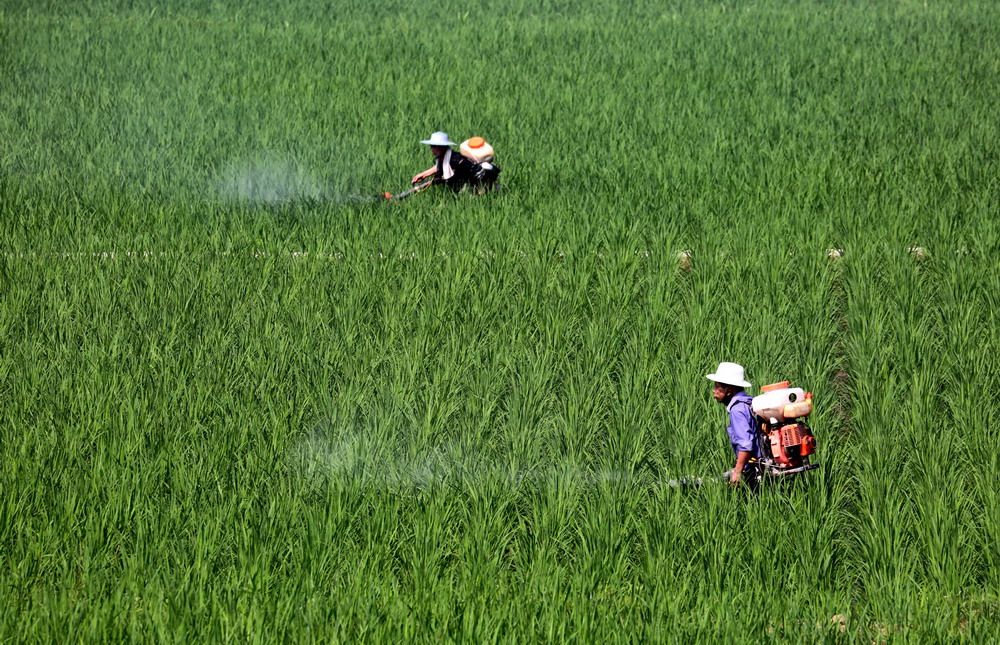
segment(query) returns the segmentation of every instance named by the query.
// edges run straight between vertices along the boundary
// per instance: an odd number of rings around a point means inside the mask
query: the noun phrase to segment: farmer
[[[743,481],[752,488],[758,483],[759,475],[756,462],[761,458],[759,434],[754,422],[751,410],[751,398],[744,389],[752,385],[744,379],[744,368],[740,365],[728,362],[721,362],[716,372],[705,377],[714,382],[713,398],[727,408],[729,419],[727,431],[736,459],[736,463],[729,476],[729,483],[734,486]]]
[[[456,144],[450,141],[447,133],[438,131],[432,134],[430,139],[419,142],[429,146],[436,162],[432,167],[414,176],[411,183],[415,184],[432,175],[434,184],[445,184],[456,192],[468,185],[478,188],[485,186],[492,188],[494,182],[500,171],[499,167],[489,163],[478,163],[451,149]]]

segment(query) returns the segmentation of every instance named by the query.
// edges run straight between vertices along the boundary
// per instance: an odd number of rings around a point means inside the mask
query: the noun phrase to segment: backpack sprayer
[[[761,451],[760,465],[764,474],[783,476],[820,467],[809,462],[809,456],[815,452],[817,444],[810,428],[803,420],[812,413],[812,393],[790,387],[790,382],[785,381],[763,386],[760,394],[752,399],[751,406],[760,435]]]
[[[482,137],[476,136],[463,141],[459,147],[460,154],[474,162],[480,166],[479,178],[492,185],[499,171],[493,164],[494,152],[492,146]],[[432,177],[430,180],[418,184],[398,194],[394,194],[387,192],[381,194],[387,200],[401,200],[423,191],[435,183]]]
[[[492,162],[494,158],[494,151],[491,145],[485,141],[483,137],[476,136],[468,139],[460,144],[459,148],[462,155],[482,165],[487,165],[489,170],[493,167]]]

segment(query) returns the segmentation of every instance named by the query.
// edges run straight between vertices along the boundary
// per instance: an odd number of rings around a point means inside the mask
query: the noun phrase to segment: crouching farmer
[[[467,186],[472,186],[480,192],[493,188],[500,171],[499,167],[487,161],[479,162],[451,149],[452,146],[458,145],[451,141],[445,132],[436,132],[427,140],[419,142],[429,146],[435,162],[432,167],[414,176],[410,182],[415,184],[433,175],[433,183],[446,185],[456,192]],[[488,156],[492,161],[492,153]],[[476,137],[479,141],[483,139]]]
[[[753,489],[759,483],[759,473],[757,463],[761,457],[759,433],[751,408],[752,397],[746,393],[744,389],[752,385],[744,379],[744,368],[736,363],[722,362],[714,374],[705,375],[708,379],[714,382],[713,398],[726,407],[729,417],[727,431],[736,459],[734,467],[729,475],[729,484],[736,486],[742,481]]]

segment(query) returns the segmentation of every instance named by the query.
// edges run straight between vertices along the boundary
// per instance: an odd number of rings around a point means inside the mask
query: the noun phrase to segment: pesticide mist
[[[217,193],[224,202],[266,206],[278,206],[300,202],[324,203],[336,205],[361,202],[376,201],[377,196],[344,189],[344,180],[337,185],[330,181],[322,179],[316,170],[294,160],[278,156],[264,156],[257,159],[234,162],[225,167],[219,174],[216,183]]]
[[[302,200],[331,200],[331,192],[315,175],[312,171],[290,159],[272,156],[268,156],[256,160],[235,162],[226,167],[220,175],[218,182],[219,193],[225,201],[247,203],[257,205],[279,205]]]
[[[425,489],[444,484],[457,489],[476,487],[488,483],[509,486],[526,485],[536,487],[555,485],[578,487],[592,487],[613,482],[641,486],[677,485],[660,479],[645,471],[587,465],[565,457],[540,463],[526,464],[511,457],[487,458],[456,441],[433,446],[416,446],[405,441],[395,440],[370,429],[357,429],[343,433],[336,432],[330,422],[323,422],[294,446],[289,455],[292,467],[312,479],[323,481],[347,481],[366,486],[385,489]]]

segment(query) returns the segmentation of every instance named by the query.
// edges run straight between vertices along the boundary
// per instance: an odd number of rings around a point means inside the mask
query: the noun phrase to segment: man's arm
[[[423,179],[434,174],[436,171],[436,164],[428,169],[416,175],[412,178],[411,183],[417,183]]]
[[[436,164],[431,167],[423,172],[419,173],[412,178],[411,183],[417,183],[423,179],[432,175],[436,172]]]
[[[740,450],[737,454],[736,464],[730,475],[730,485],[737,485],[741,480],[741,475],[743,470],[751,457],[751,452]]]
[[[753,439],[755,432],[753,421],[749,409],[749,405],[741,404],[732,407],[730,420],[733,431],[731,438],[737,453],[736,463],[730,477],[730,483],[734,485],[739,483],[743,470],[752,456],[753,444]]]

